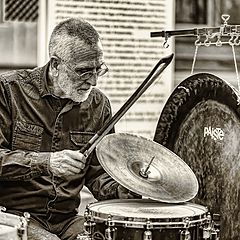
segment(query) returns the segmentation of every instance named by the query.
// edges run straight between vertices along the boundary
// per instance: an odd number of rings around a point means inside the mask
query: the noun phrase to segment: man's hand
[[[119,198],[122,199],[141,199],[142,197],[142,196],[131,191],[121,185],[119,185],[117,189],[117,193]]]
[[[52,152],[50,158],[50,170],[55,176],[64,177],[73,175],[77,174],[81,172],[81,170],[85,168],[86,158],[83,154],[78,151],[68,150],[63,150],[56,152]]]

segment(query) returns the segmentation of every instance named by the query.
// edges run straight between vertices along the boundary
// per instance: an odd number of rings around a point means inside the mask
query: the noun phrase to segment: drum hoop
[[[146,228],[146,224],[148,227],[148,229],[164,229],[183,228],[187,228],[195,226],[199,224],[203,224],[207,222],[209,220],[208,219],[205,213],[200,217],[203,217],[196,220],[188,220],[188,223],[186,227],[186,222],[182,221],[170,222],[172,221],[160,222],[155,222],[157,221],[152,222],[146,219],[145,218],[145,222],[130,220],[118,219],[114,219],[106,221],[110,216],[110,218],[113,216],[106,214],[102,214],[106,216],[99,217],[101,216],[90,217],[94,223],[95,221],[104,222],[111,224],[111,226],[122,226],[126,228]]]

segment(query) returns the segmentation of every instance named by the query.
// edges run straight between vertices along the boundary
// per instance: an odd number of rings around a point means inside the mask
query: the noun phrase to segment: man
[[[0,182],[0,205],[5,206],[10,213],[21,215],[25,212],[29,212],[31,217],[28,226],[28,240],[63,239],[76,239],[77,235],[83,231],[84,218],[77,215],[77,209],[80,203],[79,193],[84,184],[90,189],[96,199],[100,200],[115,198],[130,198],[135,197],[105,173],[98,161],[94,151],[87,159],[79,151],[102,126],[105,122],[111,118],[111,109],[109,101],[101,91],[92,87],[96,86],[98,77],[104,75],[108,69],[104,62],[102,46],[97,32],[90,24],[80,19],[69,19],[62,22],[55,27],[51,36],[49,46],[49,53],[50,61],[45,66],[31,70],[21,70],[5,73],[0,76]]]

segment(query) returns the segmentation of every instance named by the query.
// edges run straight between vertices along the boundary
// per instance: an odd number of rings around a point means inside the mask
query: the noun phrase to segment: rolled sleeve
[[[50,153],[46,152],[42,152],[40,153],[31,153],[31,170],[33,174],[50,175]]]
[[[3,150],[1,148],[0,153],[1,159],[0,163],[1,167],[0,177],[0,181],[4,181],[5,180],[10,181],[23,180],[27,180],[43,175],[50,175],[49,166],[51,165],[49,164],[50,158],[50,153],[46,152],[42,152],[38,153],[32,152],[30,153],[18,150],[19,151],[15,151]]]

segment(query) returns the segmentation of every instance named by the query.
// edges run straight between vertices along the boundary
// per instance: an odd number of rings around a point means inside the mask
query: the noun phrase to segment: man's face
[[[90,47],[82,43],[76,44],[73,50],[73,60],[68,62],[63,59],[60,59],[59,68],[59,72],[57,80],[54,86],[58,88],[57,92],[57,96],[70,99],[76,102],[81,102],[85,101],[88,97],[90,93],[93,86],[96,86],[98,76],[97,72],[99,72],[104,66],[103,52],[100,40],[94,47]]]

